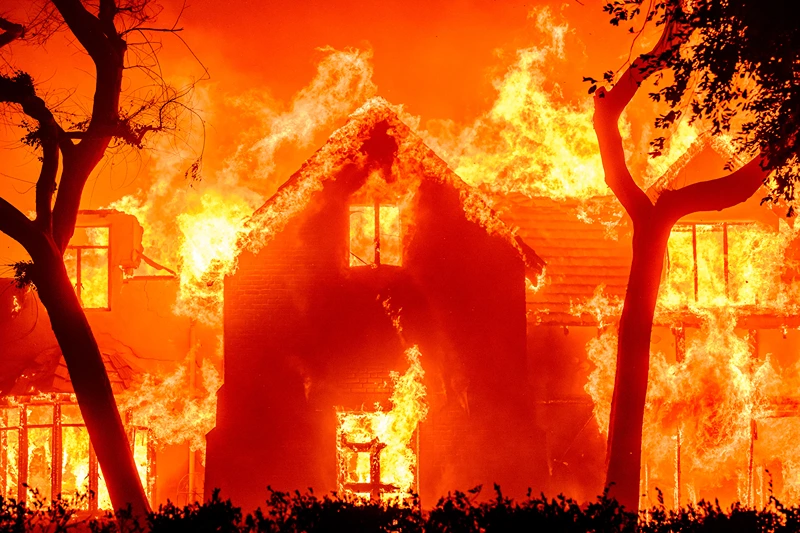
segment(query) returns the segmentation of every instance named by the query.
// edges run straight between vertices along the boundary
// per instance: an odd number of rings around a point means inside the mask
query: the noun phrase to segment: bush
[[[127,513],[92,517],[72,507],[77,501],[56,500],[48,503],[37,497],[27,504],[0,497],[0,533],[28,533],[136,533],[148,530],[153,533],[339,533],[491,533],[525,531],[588,532],[639,532],[643,533],[704,532],[744,532],[775,533],[800,532],[800,506],[786,507],[773,497],[767,509],[757,510],[735,504],[723,510],[718,502],[700,502],[675,511],[667,510],[662,503],[637,515],[624,512],[605,492],[593,502],[583,504],[562,495],[548,500],[544,495],[535,497],[530,494],[518,503],[504,496],[499,487],[495,485],[495,495],[491,500],[479,501],[480,487],[467,492],[455,492],[442,499],[429,511],[420,510],[418,498],[392,505],[360,502],[353,498],[334,494],[317,497],[312,491],[287,493],[270,490],[264,507],[246,515],[229,500],[222,500],[217,490],[210,501],[180,507],[167,503],[148,516],[146,527],[139,527]]]

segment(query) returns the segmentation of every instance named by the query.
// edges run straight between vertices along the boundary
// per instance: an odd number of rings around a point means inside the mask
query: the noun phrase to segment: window
[[[668,244],[668,258],[665,281],[660,297],[660,303],[668,305],[686,305],[693,303],[705,306],[732,304],[745,305],[755,305],[769,296],[777,273],[769,271],[770,267],[763,261],[763,254],[771,245],[773,238],[770,233],[752,224],[733,223],[695,224],[677,224],[671,233]]]
[[[109,227],[77,227],[65,253],[64,258],[68,273],[82,306],[86,309],[94,309],[109,310],[109,269],[110,265],[109,244]]]
[[[44,398],[12,398],[10,402],[0,406],[0,495],[20,501],[32,498],[34,488],[42,499],[49,500],[55,495],[61,494],[66,498],[74,498],[76,491],[85,494],[91,491],[88,500],[77,501],[77,507],[91,510],[112,508],[106,485],[78,407],[71,395],[63,394]],[[132,445],[137,470],[151,500],[154,488],[154,464],[155,452],[148,428],[128,426],[128,432]]]
[[[351,267],[364,266],[401,265],[402,246],[399,207],[392,205],[354,205],[350,206],[350,256],[349,263]]]
[[[417,474],[417,459],[419,452],[418,434],[416,425],[412,427],[413,434],[393,433],[393,429],[404,424],[393,424],[398,418],[390,412],[381,411],[373,412],[350,412],[342,411],[337,413],[338,420],[337,437],[338,485],[340,493],[352,495],[360,499],[373,501],[398,502],[405,500],[413,493],[418,493]],[[408,441],[404,442],[404,436]]]

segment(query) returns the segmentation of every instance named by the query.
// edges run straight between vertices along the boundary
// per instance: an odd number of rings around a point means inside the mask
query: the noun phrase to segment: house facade
[[[415,490],[430,502],[456,487],[465,489],[497,482],[510,492],[522,493],[533,480],[544,479],[540,432],[532,415],[533,401],[527,382],[525,297],[526,276],[536,278],[543,262],[492,213],[396,116],[389,106],[379,101],[362,109],[254,215],[251,225],[269,224],[271,208],[314,181],[314,192],[260,250],[241,254],[237,272],[225,280],[225,376],[218,398],[217,426],[208,436],[207,487],[220,487],[223,495],[247,506],[264,501],[266,485],[285,490],[312,486],[317,493],[348,489],[341,482],[341,436],[337,434],[338,413],[391,410],[392,371],[402,372],[409,366],[403,352],[418,346],[429,413],[413,434]],[[351,492],[392,493],[392,487],[374,487],[377,480],[361,479],[362,487]],[[369,454],[365,441],[348,444],[358,453]],[[382,461],[373,449],[370,460]]]

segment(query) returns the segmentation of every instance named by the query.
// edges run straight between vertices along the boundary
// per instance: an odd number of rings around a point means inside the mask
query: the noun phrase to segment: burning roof
[[[539,275],[544,267],[544,261],[508,226],[495,213],[487,200],[479,191],[462,180],[397,115],[402,111],[382,98],[373,98],[351,115],[347,123],[331,135],[328,141],[292,175],[268,201],[254,213],[245,224],[239,243],[241,247],[256,253],[284,228],[289,221],[306,207],[314,193],[321,190],[326,181],[336,180],[347,163],[364,164],[369,144],[376,132],[383,131],[394,139],[397,149],[390,164],[401,172],[412,170],[424,179],[431,180],[448,185],[458,191],[460,201],[468,220],[478,224],[490,234],[500,237],[517,250],[533,276]],[[374,151],[369,157],[375,157]]]

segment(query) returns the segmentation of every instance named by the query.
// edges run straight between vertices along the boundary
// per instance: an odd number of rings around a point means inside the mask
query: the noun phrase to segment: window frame
[[[400,207],[396,204],[385,204],[377,201],[370,205],[363,203],[349,205],[348,230],[349,239],[348,246],[348,264],[350,268],[370,267],[374,268],[385,267],[402,267],[402,224],[399,224],[399,232],[398,239],[400,247],[400,264],[385,264],[381,262],[381,217],[380,215],[381,207],[392,207],[398,210],[398,218],[400,214]],[[373,224],[374,238],[372,247],[373,253],[373,263],[366,262],[352,251],[352,215],[357,212],[354,208],[373,208]],[[354,257],[362,263],[360,264],[353,264],[352,259]]]
[[[700,289],[698,259],[698,247],[697,230],[698,226],[712,228],[712,231],[720,231],[722,235],[722,245],[724,290],[724,294],[727,299],[731,299],[730,292],[730,273],[729,250],[729,235],[728,228],[734,226],[746,226],[751,223],[745,222],[711,222],[683,222],[675,224],[670,232],[670,236],[676,231],[691,232],[692,240],[692,278],[693,290],[692,295],[694,303],[698,302]],[[667,248],[665,275],[668,281],[670,275],[671,265],[669,255],[669,244]]]
[[[63,483],[62,475],[63,467],[63,429],[68,428],[86,428],[85,422],[65,422],[62,413],[62,406],[69,405],[78,406],[72,394],[55,394],[42,399],[32,398],[12,398],[0,404],[1,416],[6,417],[8,411],[14,409],[18,410],[18,417],[16,421],[9,420],[7,425],[0,426],[0,493],[7,498],[16,498],[19,502],[27,501],[30,489],[26,486],[29,474],[29,462],[28,457],[30,446],[29,429],[51,429],[50,446],[51,451],[50,468],[51,478],[49,500],[62,493]],[[151,502],[155,501],[155,481],[156,455],[154,438],[150,428],[125,423],[126,430],[132,453],[135,449],[137,433],[147,433],[147,469],[144,487],[148,498]],[[100,474],[98,460],[90,439],[88,454],[88,511],[94,512],[99,510],[99,486]],[[17,452],[16,463],[17,473],[16,494],[7,494],[8,469],[7,434],[17,431]],[[28,422],[28,408],[37,406],[52,406],[52,422],[47,424],[32,424]]]
[[[76,282],[73,288],[84,311],[97,311],[106,312],[111,311],[112,275],[111,277],[112,265],[111,253],[112,243],[112,229],[110,225],[76,225],[76,229],[88,229],[103,228],[107,229],[108,236],[106,245],[78,245],[68,244],[66,249],[75,251],[75,262]],[[81,259],[83,250],[95,250],[98,249],[106,249],[107,263],[106,267],[107,271],[106,303],[106,307],[86,307],[81,297],[82,287],[82,276]]]

